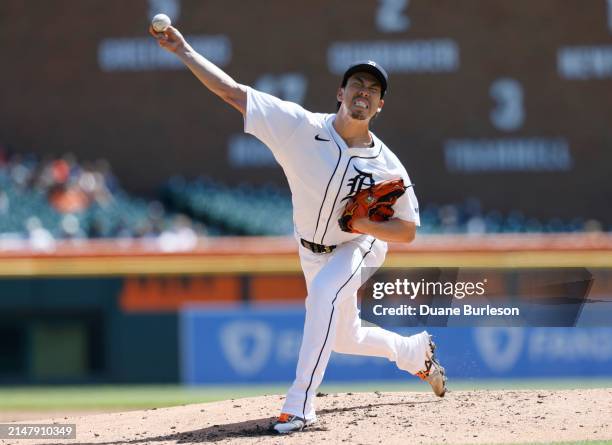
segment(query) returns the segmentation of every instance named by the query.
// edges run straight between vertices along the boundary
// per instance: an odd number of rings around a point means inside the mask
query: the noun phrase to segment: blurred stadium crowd
[[[120,185],[107,161],[80,162],[72,155],[39,159],[33,155],[10,154],[0,146],[0,241],[27,241],[36,249],[44,250],[52,247],[56,239],[132,238],[160,238],[172,245],[187,247],[199,236],[248,235],[286,235],[292,233],[292,218],[291,199],[288,192],[272,185],[253,187],[248,185],[228,186],[208,178],[200,178],[190,181],[180,177],[171,178],[161,189],[157,200],[147,200],[129,195]],[[450,233],[454,234],[575,232],[610,230],[597,221],[578,218],[568,221],[557,219],[542,221],[524,215],[517,211],[505,215],[497,211],[484,211],[476,198],[470,198],[462,203],[440,205],[427,203],[421,210],[421,233]]]
[[[175,243],[188,242],[205,233],[204,226],[179,213],[167,211],[159,201],[135,198],[122,189],[106,161],[78,162],[74,156],[68,154],[58,158],[37,159],[34,155],[9,155],[0,148],[0,239],[6,243],[12,241],[17,242],[27,240],[33,248],[40,250],[52,249],[56,239],[134,238],[161,237]]]

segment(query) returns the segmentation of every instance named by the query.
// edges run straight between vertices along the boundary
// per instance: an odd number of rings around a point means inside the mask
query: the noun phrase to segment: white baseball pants
[[[314,401],[317,390],[321,383],[332,351],[349,354],[384,357],[396,363],[397,367],[413,374],[424,368],[425,355],[429,342],[427,331],[407,338],[378,327],[362,327],[357,306],[357,291],[362,284],[362,273],[366,274],[363,267],[378,268],[383,264],[387,250],[387,244],[370,236],[363,236],[339,246],[330,254],[316,254],[300,245],[299,254],[307,285],[306,313],[303,337],[296,372],[296,378],[288,392],[282,411],[309,420],[316,419]]]

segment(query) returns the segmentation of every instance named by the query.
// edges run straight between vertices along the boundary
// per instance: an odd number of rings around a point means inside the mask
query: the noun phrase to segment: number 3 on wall
[[[505,131],[511,131],[519,129],[522,125],[524,121],[523,92],[521,84],[514,79],[508,78],[501,78],[496,80],[491,84],[490,91],[490,95],[496,102],[496,107],[490,112],[490,118],[493,125],[500,130]]]
[[[409,0],[379,0],[379,5],[376,16],[376,26],[379,31],[389,33],[406,31],[410,26],[410,19],[403,13],[408,6]]]

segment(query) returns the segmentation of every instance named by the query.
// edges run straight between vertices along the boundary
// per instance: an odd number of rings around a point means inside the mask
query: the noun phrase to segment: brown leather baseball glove
[[[399,197],[405,193],[406,188],[403,179],[397,179],[384,181],[369,188],[362,190],[350,198],[347,203],[341,217],[338,221],[341,229],[346,232],[357,233],[362,233],[352,228],[352,223],[354,218],[367,217],[373,221],[385,221],[391,218],[394,213],[393,206]]]

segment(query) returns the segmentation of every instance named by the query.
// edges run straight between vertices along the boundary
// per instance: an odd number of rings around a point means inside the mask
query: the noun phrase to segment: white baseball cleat
[[[280,434],[287,434],[299,431],[301,431],[306,427],[311,425],[315,423],[315,420],[306,420],[300,417],[290,414],[282,413],[279,417],[276,423],[274,424],[272,429],[276,432]]]
[[[436,346],[429,335],[429,347],[426,353],[425,365],[424,369],[416,373],[418,377],[430,384],[435,394],[440,397],[444,397],[446,390],[446,384],[447,378],[445,374],[445,370],[436,359],[434,353]]]

